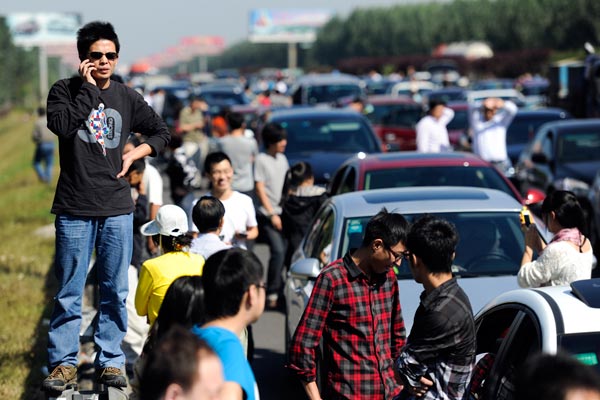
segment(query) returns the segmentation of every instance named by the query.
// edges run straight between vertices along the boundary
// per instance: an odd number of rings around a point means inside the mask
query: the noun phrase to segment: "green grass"
[[[49,186],[39,183],[31,164],[34,147],[31,138],[33,120],[28,113],[16,111],[0,118],[0,204],[0,399],[16,399],[27,400],[44,398],[38,388],[43,376],[40,369],[46,364],[46,342],[47,328],[44,323],[51,310],[55,284],[51,270],[54,247],[54,237],[36,235],[36,229],[53,224],[53,216],[49,213],[54,191],[54,185]]]

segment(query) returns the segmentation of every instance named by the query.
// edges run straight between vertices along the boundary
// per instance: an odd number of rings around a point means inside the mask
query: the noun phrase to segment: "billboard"
[[[68,13],[51,12],[47,13],[13,13],[6,15],[6,23],[12,36],[15,45],[27,47],[53,45],[61,45],[68,44],[75,45],[77,31],[80,27],[82,23],[82,18],[80,14],[76,13]]]
[[[301,10],[297,9],[285,10],[257,9],[251,11],[249,17],[249,41],[256,43],[309,43],[315,41],[318,29],[325,25],[335,13],[331,10]]]

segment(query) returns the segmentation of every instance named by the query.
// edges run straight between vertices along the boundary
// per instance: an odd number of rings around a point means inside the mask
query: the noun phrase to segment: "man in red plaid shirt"
[[[405,244],[408,224],[401,214],[389,213],[384,209],[368,222],[361,247],[357,249],[351,249],[344,257],[333,262],[324,268],[317,279],[309,301],[295,333],[290,349],[289,368],[299,376],[310,399],[390,399],[399,393],[401,388],[394,378],[393,361],[399,354],[405,342],[405,330],[401,310],[397,280],[392,267],[400,262],[406,253]],[[321,365],[322,387],[320,393],[316,383],[316,353],[321,341],[323,342],[323,361]]]

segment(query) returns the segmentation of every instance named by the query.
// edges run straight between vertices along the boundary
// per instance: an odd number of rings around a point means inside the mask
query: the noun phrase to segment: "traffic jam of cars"
[[[305,236],[293,253],[284,284],[285,334],[286,345],[292,339],[321,270],[329,263],[344,256],[349,250],[360,246],[367,222],[383,208],[400,213],[410,222],[426,214],[440,216],[455,226],[460,238],[451,271],[469,298],[475,315],[478,360],[489,352],[495,354],[492,367],[496,377],[504,376],[523,363],[528,355],[541,351],[552,354],[564,350],[582,359],[600,356],[600,293],[589,289],[599,284],[597,279],[578,282],[570,286],[536,289],[520,289],[517,279],[526,238],[520,217],[524,209],[528,210],[543,241],[548,244],[553,237],[541,215],[541,204],[548,194],[557,190],[568,190],[576,195],[586,215],[587,231],[597,256],[600,245],[600,119],[576,118],[567,110],[551,105],[548,81],[538,77],[532,83],[506,79],[476,81],[467,86],[460,78],[451,83],[411,78],[358,76],[333,73],[329,74],[309,74],[296,78],[277,75],[273,80],[287,82],[266,96],[259,77],[242,84],[237,79],[212,77],[210,82],[197,82],[187,90],[206,101],[208,117],[216,117],[227,111],[243,113],[248,129],[262,147],[261,128],[270,121],[281,125],[287,133],[286,153],[290,166],[302,161],[312,165],[315,184],[326,189],[329,197],[313,217]],[[489,97],[519,107],[506,130],[506,145],[510,166],[504,169],[474,153],[472,111],[484,107]],[[427,113],[430,101],[437,101],[452,110],[453,118],[447,126],[449,145],[445,151],[430,153],[417,151],[416,125]],[[408,262],[404,259],[396,270],[405,327],[410,332],[422,288],[413,278]],[[488,385],[488,398],[496,398],[502,386],[499,377]],[[163,86],[173,97],[185,102],[185,96],[178,96],[179,85]],[[596,267],[591,276],[599,276]]]

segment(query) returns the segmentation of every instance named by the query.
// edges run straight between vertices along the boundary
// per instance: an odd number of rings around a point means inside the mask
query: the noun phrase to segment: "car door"
[[[539,323],[533,312],[527,307],[517,304],[500,305],[490,310],[478,318],[476,322],[477,346],[477,354],[478,360],[474,371],[470,389],[472,393],[477,393],[481,399],[512,399],[514,395],[514,381],[518,370],[528,357],[542,350],[541,329]]]

